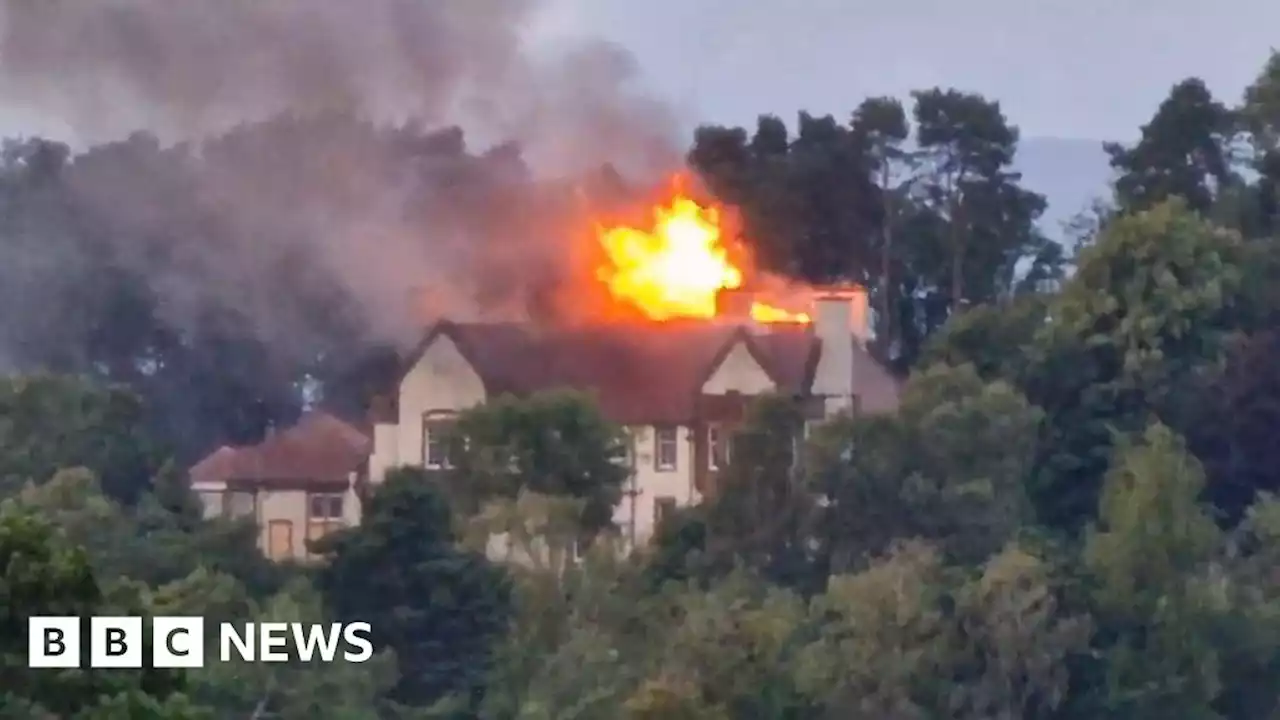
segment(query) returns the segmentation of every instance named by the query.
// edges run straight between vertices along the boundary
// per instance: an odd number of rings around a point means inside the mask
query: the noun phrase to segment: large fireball
[[[634,306],[650,319],[660,321],[678,318],[715,318],[717,311],[717,297],[720,291],[742,288],[744,282],[743,271],[732,262],[724,242],[720,211],[713,207],[704,207],[680,191],[677,183],[674,195],[667,203],[652,208],[652,227],[644,229],[622,226],[597,228],[597,236],[609,260],[597,272],[614,298]],[[808,315],[790,312],[759,302],[752,302],[751,317],[758,322],[809,322]]]

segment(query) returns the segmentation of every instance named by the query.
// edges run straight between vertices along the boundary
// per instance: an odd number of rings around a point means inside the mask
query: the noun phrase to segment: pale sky
[[[790,119],[798,109],[844,116],[865,96],[876,94],[904,95],[912,89],[940,85],[981,92],[1001,101],[1007,115],[1028,135],[1128,140],[1176,81],[1192,75],[1201,76],[1220,99],[1234,103],[1262,66],[1273,45],[1280,45],[1280,0],[879,0],[554,0],[558,17],[548,23],[607,37],[632,50],[651,84],[703,121],[750,123],[759,113],[772,112]]]

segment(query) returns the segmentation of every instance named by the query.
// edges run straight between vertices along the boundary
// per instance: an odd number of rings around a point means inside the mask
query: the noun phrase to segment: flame
[[[717,296],[721,290],[731,290],[743,287],[744,272],[731,261],[723,237],[723,226],[719,209],[703,206],[679,191],[678,187],[669,203],[652,208],[652,228],[646,230],[626,226],[598,227],[598,239],[609,261],[598,270],[597,276],[607,287],[613,297],[634,306],[650,319],[660,321],[678,318],[714,318],[717,313]],[[754,301],[749,312],[755,321],[765,323],[791,322],[808,323],[809,316]]]

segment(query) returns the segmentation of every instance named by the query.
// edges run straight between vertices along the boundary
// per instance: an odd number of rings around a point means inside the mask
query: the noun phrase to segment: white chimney
[[[854,343],[865,345],[868,334],[868,305],[866,290],[856,285],[822,290],[815,293],[813,307],[813,330],[821,342],[821,354],[815,370],[812,390],[814,394],[826,397],[826,412],[831,414],[852,408],[854,403]]]

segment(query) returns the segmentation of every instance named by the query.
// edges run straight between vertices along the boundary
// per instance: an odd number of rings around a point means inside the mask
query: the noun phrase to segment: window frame
[[[225,493],[222,516],[229,518],[236,519],[247,517],[257,518],[258,510],[258,493],[252,490],[227,489]],[[248,509],[243,512],[237,512],[235,500],[239,497],[248,497]]]
[[[308,518],[312,521],[321,521],[325,522],[342,521],[345,517],[345,494],[336,492],[309,492],[308,497]],[[317,512],[317,505],[319,501],[325,512]],[[336,514],[331,513],[336,509]]]
[[[654,426],[654,471],[659,472],[675,472],[678,467],[679,453],[678,449],[679,445],[678,429],[674,426]],[[664,447],[670,445],[671,458],[669,462],[664,462],[663,451]]]
[[[456,462],[447,437],[447,431],[456,421],[456,416],[453,412],[432,411],[424,414],[422,428],[422,466],[429,470],[448,470],[456,467]],[[445,430],[446,437],[437,439],[435,443],[437,448],[442,450],[443,456],[435,463],[432,459],[432,435],[441,429]]]
[[[207,518],[212,518],[225,516],[228,511],[228,490],[207,490],[197,491],[200,500],[202,505],[203,516]]]
[[[733,447],[733,434],[723,423],[707,423],[707,468],[712,471],[721,471],[727,468],[731,462]]]

